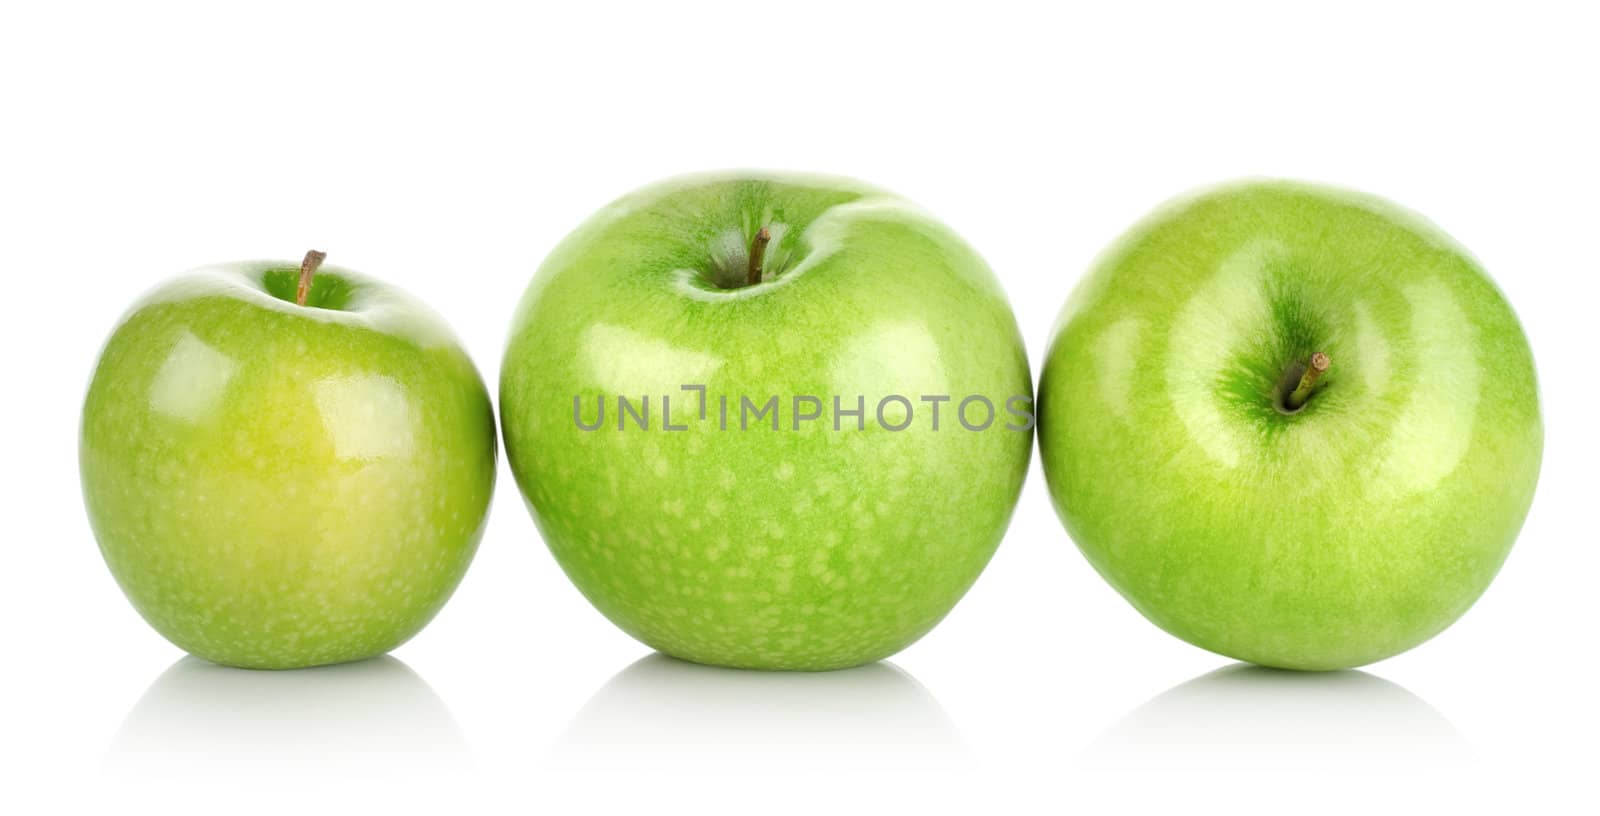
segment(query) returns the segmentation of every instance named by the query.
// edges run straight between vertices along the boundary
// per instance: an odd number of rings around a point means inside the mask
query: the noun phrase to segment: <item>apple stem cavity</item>
[[[757,231],[752,241],[748,256],[747,277],[746,285],[756,285],[762,281],[764,256],[768,245],[771,239],[771,230],[764,226]]]
[[[326,253],[315,250],[310,250],[305,255],[301,267],[295,301],[298,306],[305,306],[314,276],[317,270],[326,257]]]
[[[1284,404],[1286,409],[1290,411],[1298,411],[1305,403],[1310,396],[1315,385],[1323,373],[1327,371],[1331,364],[1330,358],[1324,352],[1314,352],[1311,357],[1296,387],[1285,399]]]

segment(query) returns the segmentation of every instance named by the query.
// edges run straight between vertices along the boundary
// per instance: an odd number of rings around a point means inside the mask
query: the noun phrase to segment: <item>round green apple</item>
[[[1135,227],[1103,256],[1064,307],[1041,377],[1039,430],[1044,469],[1056,508],[1071,535],[1095,568],[1147,618],[1186,641],[1230,657],[1276,667],[1316,670],[1360,666],[1417,646],[1455,621],[1484,591],[1508,553],[1532,499],[1542,454],[1542,427],[1532,358],[1521,327],[1504,298],[1474,260],[1437,227],[1392,204],[1360,194],[1294,182],[1258,181],[1227,186],[1174,202]]]
[[[972,584],[1002,538],[1027,468],[1033,422],[1029,371],[1015,319],[996,280],[978,255],[948,229],[900,198],[855,182],[808,175],[691,176],[646,188],[608,206],[568,237],[546,260],[517,310],[500,381],[507,458],[547,544],[582,594],[623,630],[662,652],[697,662],[747,668],[825,670],[870,662],[899,651],[936,625]]]
[[[493,414],[483,381],[448,329],[432,311],[394,288],[343,269],[316,269],[308,256],[305,305],[295,302],[301,273],[294,264],[243,263],[201,270],[155,289],[132,308],[106,342],[89,387],[82,418],[80,464],[88,515],[108,566],[136,609],[161,634],[193,655],[232,666],[281,669],[357,660],[385,653],[418,632],[444,604],[467,568],[481,535],[493,486],[496,452]]]

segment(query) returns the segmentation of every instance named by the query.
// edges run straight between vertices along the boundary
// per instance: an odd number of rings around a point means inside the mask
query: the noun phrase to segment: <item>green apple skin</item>
[[[404,293],[350,271],[326,266],[317,274],[305,307],[294,304],[297,264],[258,262],[203,269],[158,288],[134,305],[110,337],[98,361],[84,405],[79,462],[88,515],[110,571],[141,615],[163,636],[195,656],[234,667],[285,669],[357,660],[385,653],[418,632],[444,604],[467,569],[483,529],[494,479],[496,444],[493,414],[482,379],[440,318]]]
[[[1529,507],[1539,471],[1543,435],[1533,361],[1523,330],[1503,296],[1474,260],[1438,228],[1406,210],[1368,195],[1289,181],[1248,181],[1196,194],[1163,207],[1116,242],[1070,297],[1058,322],[1041,377],[1038,433],[1049,490],[1066,528],[1093,566],[1148,619],[1185,641],[1236,659],[1289,669],[1326,670],[1364,665],[1413,648],[1449,626],[1482,594],[1505,559]],[[1332,363],[1298,413],[1281,413],[1277,403],[1313,353],[1321,351]]]
[[[800,175],[729,173],[680,178],[645,188],[606,207],[564,240],[543,264],[517,310],[500,378],[506,456],[545,541],[578,589],[617,626],[658,651],[704,664],[771,670],[828,670],[876,661],[907,646],[935,626],[973,583],[1003,536],[1026,472],[1032,438],[1031,378],[1009,302],[985,263],[950,230],[898,197],[850,180]],[[963,430],[946,403],[937,432],[921,395],[985,395],[1001,416],[983,433]],[[763,283],[722,289],[716,281],[743,278],[752,237],[765,225],[772,233]],[[652,398],[650,430],[617,430],[615,396]],[[892,432],[877,420],[875,405],[893,393],[914,401],[909,428]],[[742,395],[759,403],[780,396],[781,429],[737,419]],[[792,394],[823,399],[823,418],[793,429]],[[574,396],[591,423],[600,397],[607,399],[606,423],[591,433],[577,429]],[[865,405],[864,429],[847,416],[834,431],[832,397],[851,410]],[[698,420],[698,397],[682,385],[706,385],[707,420]],[[1026,422],[1003,407],[1012,395],[1026,396]],[[665,431],[660,397],[670,397],[671,422],[688,430]],[[904,407],[891,402],[885,418],[890,427],[906,421]],[[728,430],[720,429],[719,394],[731,402]],[[971,423],[982,426],[983,411],[972,406]]]

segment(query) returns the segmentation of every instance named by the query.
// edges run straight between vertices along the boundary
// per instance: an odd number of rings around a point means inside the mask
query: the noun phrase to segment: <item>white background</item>
[[[0,606],[1,809],[18,815],[94,805],[102,812],[369,809],[466,812],[546,804],[550,809],[985,812],[1002,805],[1103,810],[1326,809],[1465,811],[1531,803],[1594,808],[1596,495],[1597,118],[1597,20],[1580,4],[1238,4],[768,3],[515,6],[279,3],[248,7],[219,3],[8,3],[0,14],[0,256],[5,297]],[[1495,585],[1455,627],[1419,649],[1353,674],[1210,673],[1230,664],[1151,627],[1091,571],[1055,520],[1036,464],[1006,541],[978,585],[939,629],[883,667],[816,677],[700,671],[656,659],[593,612],[548,557],[505,469],[478,560],[449,607],[392,661],[289,675],[223,671],[188,662],[135,615],[104,568],[81,509],[76,462],[78,410],[98,346],[126,304],[162,278],[212,261],[297,256],[308,247],[418,293],[448,318],[493,383],[512,306],[544,253],[593,210],[634,187],[677,172],[743,166],[852,174],[904,193],[952,224],[989,258],[1011,296],[1037,369],[1056,310],[1099,250],[1153,205],[1194,186],[1247,174],[1296,176],[1376,191],[1427,214],[1479,255],[1521,314],[1540,365],[1548,439],[1540,488],[1522,536]]]

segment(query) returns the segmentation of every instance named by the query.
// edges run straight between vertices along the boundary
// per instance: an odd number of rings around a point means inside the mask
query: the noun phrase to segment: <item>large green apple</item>
[[[608,206],[568,237],[546,260],[517,310],[500,380],[507,457],[549,548],[584,595],[619,627],[656,649],[697,662],[749,668],[819,670],[857,665],[891,655],[934,627],[972,584],[1002,538],[1026,471],[1033,427],[1030,377],[1017,325],[1000,287],[980,257],[948,229],[902,199],[856,182],[805,175],[691,176],[646,188]]]
[[[1543,437],[1533,363],[1522,329],[1505,299],[1471,257],[1435,226],[1391,204],[1360,194],[1293,182],[1261,181],[1235,184],[1180,200],[1135,227],[1104,255],[1065,306],[1041,376],[1039,430],[1044,469],[1055,504],[1072,537],[1098,571],[1151,621],[1187,641],[1228,656],[1269,666],[1315,670],[1358,666],[1408,650],[1449,626],[1482,594],[1508,553],[1533,497]]]
[[[204,269],[159,287],[134,306],[114,331],[99,359],[84,406],[80,454],[84,498],[102,553],[124,592],[148,622],[177,646],[217,663],[254,668],[292,668],[354,660],[385,653],[418,632],[444,604],[467,568],[482,532],[495,474],[495,428],[487,391],[468,357],[436,314],[396,289],[346,270],[325,268],[312,279],[302,306],[297,301],[297,266],[260,261]]]

